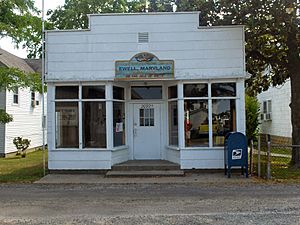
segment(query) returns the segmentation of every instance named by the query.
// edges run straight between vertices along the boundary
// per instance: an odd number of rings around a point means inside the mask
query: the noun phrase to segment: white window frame
[[[88,83],[62,83],[54,85],[54,102],[53,100],[54,105],[53,107],[55,113],[55,103],[58,102],[76,102],[78,103],[78,107],[79,127],[78,125],[79,143],[78,148],[57,148],[56,145],[56,119],[54,115],[54,119],[53,123],[54,135],[54,142],[53,146],[54,150],[63,151],[74,151],[101,150],[106,150],[110,149],[110,147],[108,141],[106,141],[106,148],[83,148],[83,125],[82,114],[83,116],[82,107],[82,102],[105,102],[106,109],[106,113],[107,111],[108,106],[107,85],[108,84],[101,82],[90,83],[86,82]],[[103,99],[83,99],[82,96],[82,87],[84,86],[104,86],[105,88],[105,98]],[[60,87],[58,86],[77,86],[78,88],[78,98],[76,99],[56,99],[55,96],[56,91],[56,87]],[[109,135],[107,134],[108,130],[108,125],[106,122],[106,139]],[[106,121],[108,121],[107,118],[107,113],[106,114]]]
[[[261,121],[271,121],[272,119],[272,101],[271,99],[267,99],[267,100],[262,101],[262,112],[260,118]]]
[[[183,104],[181,107],[185,107],[184,106],[184,101],[187,100],[207,100],[208,102],[208,108],[209,130],[209,145],[207,146],[200,146],[186,147],[184,139],[182,144],[184,149],[213,149],[222,149],[225,147],[221,146],[214,146],[213,143],[212,116],[212,101],[215,100],[223,100],[221,99],[228,100],[235,100],[236,116],[235,120],[236,126],[237,131],[238,129],[238,103],[237,101],[239,93],[237,92],[239,91],[238,86],[238,81],[236,80],[212,80],[214,81],[206,80],[194,80],[196,81],[191,81],[183,82],[182,85],[182,91],[181,95],[178,92],[178,96],[182,95],[183,97]],[[212,87],[210,86],[215,83],[235,83],[236,87],[236,96],[234,97],[212,97]],[[208,96],[206,97],[184,97],[184,85],[186,84],[208,84]],[[183,123],[182,119],[178,122]],[[180,107],[180,105],[178,103],[178,107]],[[185,131],[183,131],[183,132],[185,136]],[[183,116],[183,121],[184,119],[184,114]],[[184,108],[180,110],[184,110]],[[179,115],[178,118],[180,118]]]

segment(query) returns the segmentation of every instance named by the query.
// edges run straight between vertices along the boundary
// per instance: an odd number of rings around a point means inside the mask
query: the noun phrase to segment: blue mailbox
[[[247,144],[247,140],[246,136],[242,133],[238,132],[230,132],[225,136],[224,145],[224,159],[225,175],[227,174],[229,179],[231,175],[231,167],[241,167],[242,176],[244,173],[244,168],[246,172],[246,177],[248,177],[248,157]]]

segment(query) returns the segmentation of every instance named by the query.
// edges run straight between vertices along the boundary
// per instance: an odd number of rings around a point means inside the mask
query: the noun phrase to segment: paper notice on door
[[[123,122],[119,122],[121,123],[116,123],[116,132],[118,133],[119,132],[123,132]]]

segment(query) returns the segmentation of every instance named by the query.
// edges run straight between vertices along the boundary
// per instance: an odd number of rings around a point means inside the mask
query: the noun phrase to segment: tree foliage
[[[41,29],[41,19],[37,16],[39,12],[35,7],[33,0],[0,0],[0,39],[7,36],[11,38],[18,48],[22,42],[22,48],[27,47],[29,52],[28,57],[33,58],[39,55],[40,51]]]

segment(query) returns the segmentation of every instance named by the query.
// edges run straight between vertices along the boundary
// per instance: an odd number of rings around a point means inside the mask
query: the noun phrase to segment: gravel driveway
[[[300,185],[266,184],[229,184],[225,185],[185,184],[72,184],[44,184],[1,184],[0,189],[0,224],[116,224],[121,225],[134,224],[138,225],[161,224],[180,224],[184,225],[197,224],[212,224],[217,225],[222,224],[256,224],[271,225],[278,224],[293,225],[300,224]]]

